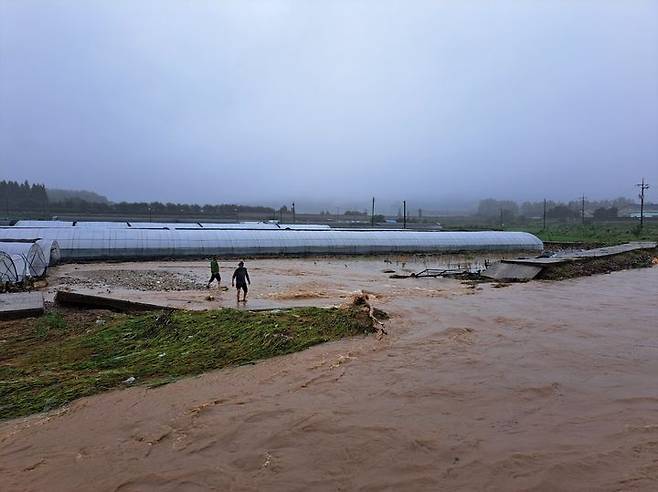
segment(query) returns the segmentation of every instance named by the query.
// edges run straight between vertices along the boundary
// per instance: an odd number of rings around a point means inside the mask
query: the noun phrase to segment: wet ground
[[[83,399],[57,412],[0,424],[0,470],[6,490],[88,490],[91,483],[98,490],[655,490],[658,483],[658,268],[627,271],[560,282],[537,281],[497,288],[490,284],[474,287],[443,279],[389,279],[384,269],[416,268],[377,259],[350,260],[261,260],[248,262],[253,283],[250,304],[332,304],[357,288],[373,292],[376,305],[393,315],[386,327],[389,336],[349,339],[248,366],[218,371],[154,389],[134,388]],[[143,295],[162,295],[203,307],[207,291],[166,293],[142,291]],[[206,265],[190,263],[161,266],[194,270],[202,279]],[[217,304],[234,304],[232,291],[220,295]],[[106,268],[133,269],[139,266],[116,264]],[[315,292],[315,297],[295,297],[301,292]],[[60,268],[63,275],[75,265]]]
[[[461,282],[444,279],[418,279],[412,283],[407,279],[390,279],[391,274],[408,274],[428,268],[448,268],[462,270],[478,270],[484,268],[485,263],[501,258],[497,256],[428,255],[422,256],[314,258],[296,259],[259,259],[245,262],[253,282],[250,288],[248,308],[255,309],[308,305],[330,306],[344,302],[355,290],[365,290],[384,298],[397,289],[433,294],[444,293],[448,290],[460,290]],[[231,288],[231,275],[237,266],[235,260],[228,262],[220,261],[221,289],[214,281],[209,289],[205,289],[210,275],[208,261],[178,261],[75,264],[63,265],[50,270],[46,300],[52,300],[57,289],[63,288],[85,293],[105,295],[190,309],[209,309],[221,307],[236,307],[235,290]]]

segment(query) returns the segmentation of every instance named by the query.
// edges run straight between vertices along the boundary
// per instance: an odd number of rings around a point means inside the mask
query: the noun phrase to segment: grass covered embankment
[[[0,419],[22,416],[55,408],[75,399],[125,385],[124,381],[134,376],[136,384],[158,385],[185,376],[223,367],[243,364],[266,358],[298,351],[319,343],[374,331],[373,322],[364,306],[353,306],[345,309],[302,308],[276,312],[250,312],[231,309],[203,312],[163,312],[134,316],[106,313],[102,315],[72,311],[54,312],[38,318],[6,323],[0,327]]]

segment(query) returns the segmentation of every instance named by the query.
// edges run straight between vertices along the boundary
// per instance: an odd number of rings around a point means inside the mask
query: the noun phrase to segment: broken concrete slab
[[[598,248],[580,251],[576,253],[565,255],[571,257],[580,258],[601,257],[614,255],[624,253],[631,251],[656,248],[656,242],[647,242],[637,241],[608,247]]]
[[[655,242],[632,242],[613,246],[566,253],[551,257],[545,258],[529,258],[507,259],[501,261],[505,263],[542,266],[549,266],[558,264],[616,255],[638,250],[653,249],[657,247]]]
[[[55,302],[61,305],[72,306],[87,308],[93,308],[108,309],[121,312],[136,312],[166,309],[179,309],[168,305],[138,302],[120,298],[98,295],[86,294],[70,291],[58,290],[55,296]]]
[[[535,265],[529,265],[499,262],[490,266],[481,273],[482,276],[488,278],[501,281],[525,281],[533,279],[542,271],[543,267]]]
[[[43,295],[39,292],[22,292],[20,293],[10,293],[0,294],[0,319],[15,319],[36,316],[40,316],[44,311],[44,302]]]

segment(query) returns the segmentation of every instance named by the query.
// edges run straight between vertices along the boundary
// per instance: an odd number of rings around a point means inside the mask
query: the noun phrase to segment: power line
[[[651,186],[647,183],[645,183],[645,179],[642,177],[642,182],[634,186],[640,187],[640,193],[639,195],[641,208],[640,213],[640,229],[644,228],[643,227],[644,219],[644,201],[645,191]]]
[[[374,227],[375,223],[375,197],[372,197],[372,202],[371,221],[371,227]]]

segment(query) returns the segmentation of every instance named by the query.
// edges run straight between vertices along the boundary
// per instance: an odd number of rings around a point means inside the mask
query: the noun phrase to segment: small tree
[[[613,219],[618,217],[618,211],[617,207],[612,207],[608,208],[602,207],[596,209],[593,213],[594,219],[599,220]]]

